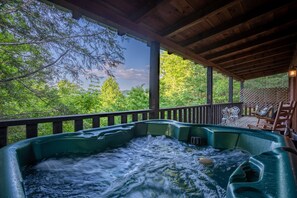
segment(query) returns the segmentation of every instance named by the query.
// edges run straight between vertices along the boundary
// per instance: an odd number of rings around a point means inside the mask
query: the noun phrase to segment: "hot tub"
[[[85,130],[73,133],[67,133],[41,137],[24,140],[0,149],[0,197],[25,197],[24,184],[23,176],[25,168],[31,165],[52,157],[65,156],[76,154],[90,154],[99,153],[109,148],[117,148],[125,144],[134,138],[148,136],[166,136],[182,142],[190,142],[202,147],[207,145],[217,149],[232,149],[236,148],[247,151],[251,154],[250,158],[239,165],[231,175],[228,182],[226,196],[231,197],[296,197],[297,191],[296,174],[295,170],[297,163],[297,154],[293,144],[289,140],[282,136],[274,133],[244,129],[212,125],[204,125],[180,123],[175,121],[163,120],[152,120],[146,121],[100,128]]]

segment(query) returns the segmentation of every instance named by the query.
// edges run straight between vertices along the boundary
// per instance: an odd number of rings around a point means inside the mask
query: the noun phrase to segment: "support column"
[[[155,41],[153,42],[151,42],[150,49],[150,65],[149,84],[149,107],[152,111],[150,115],[150,119],[158,119],[159,117],[159,87],[160,65],[160,43]]]
[[[213,124],[213,114],[212,110],[213,100],[213,68],[209,66],[207,68],[207,104],[210,105],[208,109],[207,118],[207,123],[211,124],[212,122]]]
[[[229,103],[233,103],[233,77],[229,77],[229,97],[228,101]]]

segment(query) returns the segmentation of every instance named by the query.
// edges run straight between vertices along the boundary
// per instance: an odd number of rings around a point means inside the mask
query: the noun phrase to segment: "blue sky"
[[[125,60],[124,60],[123,64],[112,70],[114,76],[119,85],[121,90],[129,90],[133,87],[144,85],[145,88],[148,88],[149,84],[149,57],[150,49],[147,44],[143,42],[130,37],[127,39],[123,39],[119,38],[120,44],[125,48],[124,52],[124,56]],[[102,85],[106,78],[108,77],[104,71],[93,70],[92,72],[96,72],[98,76],[101,76],[100,84]],[[82,78],[84,88],[87,88],[89,84],[88,80]]]
[[[140,85],[144,84],[144,87],[148,87],[149,79],[149,57],[150,49],[147,45],[146,43],[140,41],[133,38],[129,38],[129,39],[122,41],[122,46],[125,48],[124,53],[125,60],[123,65],[120,65],[114,72],[115,77],[120,86],[121,91],[122,90],[126,90],[131,89],[131,87],[139,86]]]

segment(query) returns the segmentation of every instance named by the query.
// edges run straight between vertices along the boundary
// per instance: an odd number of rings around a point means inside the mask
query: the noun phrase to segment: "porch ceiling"
[[[116,28],[120,34],[129,34],[148,41],[159,41],[162,47],[170,52],[178,54],[185,58],[190,59],[204,66],[213,66],[215,70],[219,71],[238,80],[244,80],[285,72],[287,71],[297,42],[297,0],[192,0],[79,0],[47,0],[49,1],[72,10],[74,17],[82,15],[92,18],[102,23]]]

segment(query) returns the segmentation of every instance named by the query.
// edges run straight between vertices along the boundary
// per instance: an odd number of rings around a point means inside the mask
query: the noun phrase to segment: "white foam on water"
[[[125,146],[120,148],[107,150],[104,152],[89,156],[80,156],[64,158],[53,158],[45,160],[36,165],[27,169],[25,175],[25,189],[28,197],[138,197],[226,197],[226,188],[230,174],[234,171],[237,166],[248,158],[249,154],[239,150],[226,150],[222,151],[209,147],[198,147],[160,136],[158,137],[147,136],[147,137],[133,139]],[[205,157],[212,160],[213,164],[208,166],[198,163],[200,157]]]

